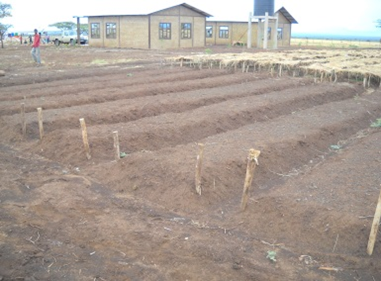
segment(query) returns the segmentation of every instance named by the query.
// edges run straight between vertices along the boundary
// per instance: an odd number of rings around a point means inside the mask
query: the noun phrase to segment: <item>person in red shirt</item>
[[[34,32],[34,38],[32,46],[31,54],[35,62],[39,65],[41,64],[40,53],[40,39],[41,39],[37,29],[35,29]]]

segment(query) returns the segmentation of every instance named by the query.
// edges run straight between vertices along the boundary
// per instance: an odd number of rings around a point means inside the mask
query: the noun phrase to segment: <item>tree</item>
[[[59,29],[63,31],[66,30],[71,30],[76,29],[76,23],[72,22],[58,22],[50,25],[49,26],[58,28]]]
[[[89,28],[88,24],[80,24],[80,28],[81,32],[85,32],[88,33],[89,29]]]
[[[10,4],[8,4],[0,2],[0,20],[6,17],[11,17],[11,10],[12,8]],[[12,25],[8,24],[4,24],[0,22],[0,33],[1,47],[4,48],[3,42],[3,38],[7,31]]]
[[[50,25],[49,26],[58,28],[59,29],[62,31],[69,30],[76,30],[77,28],[77,24],[73,22],[58,22]],[[88,32],[88,24],[80,24],[80,28],[81,32]]]

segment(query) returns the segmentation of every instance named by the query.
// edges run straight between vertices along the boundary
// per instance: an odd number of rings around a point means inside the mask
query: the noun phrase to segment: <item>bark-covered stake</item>
[[[81,125],[83,141],[86,154],[88,160],[90,160],[91,159],[89,143],[88,142],[87,130],[84,118],[80,118],[82,119],[79,119]]]
[[[42,140],[44,135],[43,123],[42,108],[37,108],[38,116],[39,131],[40,135],[40,140]]]
[[[198,143],[199,151],[197,157],[196,168],[195,181],[195,185],[196,191],[200,196],[201,194],[201,174],[202,164],[203,158],[204,144],[200,143]]]
[[[21,103],[21,115],[22,131],[22,135],[25,140],[26,137],[26,127],[25,110],[25,103]]]
[[[367,251],[368,255],[372,255],[376,238],[379,226],[379,224],[381,216],[381,191],[380,189],[380,194],[378,200],[378,202],[373,220],[373,221],[369,238],[368,242]]]
[[[259,150],[251,149],[250,148],[247,164],[246,174],[243,192],[241,204],[241,209],[243,212],[246,208],[249,196],[249,191],[252,183],[254,171],[256,166],[259,165],[258,160],[258,158],[261,152]]]
[[[118,131],[114,131],[113,134],[114,143],[115,155],[115,160],[117,160],[117,162],[120,158],[120,147],[119,142]]]

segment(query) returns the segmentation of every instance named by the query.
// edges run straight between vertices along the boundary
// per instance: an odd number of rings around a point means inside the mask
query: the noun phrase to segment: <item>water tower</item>
[[[266,12],[271,16],[274,14],[274,0],[254,0],[254,16],[264,16]]]
[[[274,0],[254,0],[254,17],[251,12],[249,16],[248,33],[248,42],[247,44],[248,48],[251,48],[251,39],[252,19],[258,20],[257,39],[257,46],[267,50],[268,46],[268,41],[270,41],[272,49],[276,49],[278,44],[277,41],[278,17],[278,15],[274,15]]]

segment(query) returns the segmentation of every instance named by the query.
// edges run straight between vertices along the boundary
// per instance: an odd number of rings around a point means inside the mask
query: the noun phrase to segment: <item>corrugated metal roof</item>
[[[276,12],[274,13],[282,13],[283,16],[291,23],[297,24],[298,23],[291,15],[283,6],[282,8],[281,8]]]
[[[116,14],[113,13],[93,15],[88,15],[85,17],[99,17],[118,16],[145,16],[154,14],[160,12],[164,10],[170,9],[178,6],[182,6],[194,11],[206,17],[210,17],[213,16],[192,6],[186,3],[184,3],[165,8],[162,8],[162,2],[161,4],[156,2],[153,6],[151,3],[148,7],[140,7],[136,8],[136,6],[132,5],[130,7],[126,8],[127,13],[123,14],[120,13]]]

